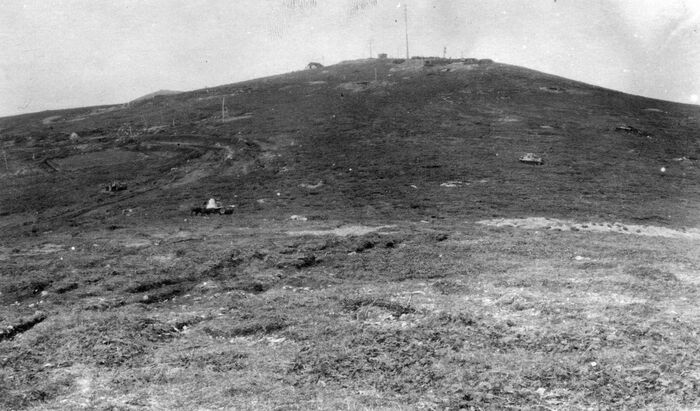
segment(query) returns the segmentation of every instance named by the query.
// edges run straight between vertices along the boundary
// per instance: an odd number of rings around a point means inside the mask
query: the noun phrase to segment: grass
[[[404,69],[389,61],[347,64],[181,94],[109,110],[79,109],[0,119],[3,146],[11,164],[0,176],[7,189],[0,194],[0,308],[0,409],[14,409],[691,409],[700,407],[700,360],[698,294],[700,263],[695,240],[589,232],[487,227],[474,222],[484,218],[542,216],[582,221],[692,227],[700,223],[697,157],[697,108],[630,96],[506,65],[483,65],[474,70]],[[232,216],[190,216],[190,207],[211,198],[236,206]],[[245,120],[222,122],[217,118],[222,96],[236,95],[233,111],[251,116]],[[113,180],[128,181],[129,189],[115,194],[98,193],[102,185]],[[525,151],[544,156],[545,164],[536,168],[516,161]],[[347,89],[347,83],[369,80],[375,69],[386,82]],[[58,172],[41,165],[44,159],[75,166]],[[131,162],[96,161],[118,151],[121,159],[147,158]],[[146,131],[162,117],[168,125],[156,134]],[[72,130],[81,136],[77,144],[66,139]],[[626,124],[643,133],[616,130]],[[371,233],[355,226],[383,227]],[[49,125],[40,120],[59,114]]]
[[[0,344],[4,408],[110,407],[271,409],[281,407],[305,409],[420,408],[592,408],[692,408],[700,405],[696,394],[700,384],[698,334],[697,288],[672,275],[680,264],[697,271],[700,261],[681,239],[660,243],[652,238],[635,238],[632,245],[627,242],[629,236],[600,234],[591,243],[591,234],[574,232],[552,233],[462,225],[451,230],[449,238],[427,242],[435,233],[405,226],[389,236],[402,238],[399,247],[371,248],[356,254],[353,245],[376,237],[329,241],[311,237],[259,236],[238,239],[236,250],[264,249],[271,259],[267,265],[248,265],[258,255],[244,250],[223,257],[228,261],[242,259],[226,277],[213,273],[190,282],[166,281],[168,270],[119,289],[98,281],[93,297],[107,301],[129,292],[146,293],[178,284],[184,287],[178,294],[153,302],[127,298],[120,305],[84,310],[88,297],[80,297],[77,288],[45,299],[46,320]],[[290,244],[294,250],[325,249],[322,264],[281,270],[281,277],[265,293],[253,293],[230,287],[231,278],[250,270],[277,270],[275,256],[289,256]],[[212,245],[232,237],[224,228],[210,239]],[[285,286],[286,279],[302,278],[306,286]],[[575,261],[573,254],[596,255],[593,260]],[[374,274],[374,270],[389,273],[411,272],[413,276]],[[208,248],[202,245],[187,252],[196,256]],[[81,234],[73,239],[79,245],[90,238]],[[130,255],[112,256],[115,265]],[[499,263],[507,254],[509,265]],[[426,255],[436,255],[426,264]]]

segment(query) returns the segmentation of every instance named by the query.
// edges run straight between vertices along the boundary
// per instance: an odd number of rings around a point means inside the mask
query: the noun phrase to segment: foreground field
[[[697,241],[605,233],[487,227],[467,220],[441,223],[370,222],[364,227],[331,222],[235,221],[212,217],[146,230],[135,227],[102,232],[50,234],[3,251],[2,260],[16,270],[17,282],[3,285],[1,299],[10,293],[19,300],[6,306],[3,323],[40,321],[0,344],[0,407],[8,409],[144,409],[376,409],[389,408],[434,409],[529,407],[547,409],[596,408],[643,408],[672,409],[700,407],[700,356],[698,294],[700,263]]]

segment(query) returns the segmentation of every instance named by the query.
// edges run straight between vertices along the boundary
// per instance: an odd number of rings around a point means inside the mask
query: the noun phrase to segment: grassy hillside
[[[700,361],[697,299],[700,280],[700,107],[633,96],[514,66],[489,62],[440,61],[430,66],[419,60],[355,60],[332,66],[117,105],[45,112],[0,119],[0,183],[0,365],[0,409],[329,409],[638,408],[676,409],[700,407]],[[234,214],[194,216],[189,211],[213,196]],[[532,165],[517,160],[527,152],[543,157],[544,165]],[[104,186],[115,181],[126,183],[126,190],[106,192]]]
[[[0,128],[9,162],[4,174],[11,188],[1,202],[4,213],[32,209],[47,217],[70,210],[71,203],[93,208],[95,199],[85,200],[101,183],[117,177],[132,181],[133,190],[158,187],[154,193],[140,198],[145,207],[167,208],[170,217],[182,211],[176,205],[204,197],[219,195],[248,209],[259,209],[256,200],[268,197],[271,208],[308,209],[318,213],[384,218],[400,215],[412,218],[541,214],[635,221],[658,221],[670,225],[698,224],[698,112],[697,108],[631,96],[520,68],[498,64],[466,65],[459,63],[422,68],[420,60],[400,64],[377,60],[355,62],[165,97],[131,105],[42,113],[2,119]],[[79,166],[57,174],[47,172],[41,161],[89,156],[114,148],[140,154],[137,161]],[[527,151],[543,156],[546,165],[535,168],[517,161]],[[446,190],[439,185],[447,181],[463,181],[458,190]],[[325,182],[313,195],[298,185]],[[154,204],[148,199],[168,197],[167,204]],[[67,139],[72,131],[81,136],[76,142]],[[631,126],[632,130],[616,130],[618,126]],[[222,99],[227,110],[222,121]],[[173,188],[167,183],[182,181]]]

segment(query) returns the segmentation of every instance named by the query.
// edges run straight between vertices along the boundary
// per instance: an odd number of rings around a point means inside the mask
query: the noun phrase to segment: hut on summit
[[[319,69],[324,67],[321,63],[315,62],[310,62],[307,66],[306,68],[309,69]]]

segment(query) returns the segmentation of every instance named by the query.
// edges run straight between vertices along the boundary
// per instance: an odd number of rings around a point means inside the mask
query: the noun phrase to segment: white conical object
[[[214,198],[210,198],[207,203],[206,206],[207,209],[217,208],[217,206],[216,202]]]

